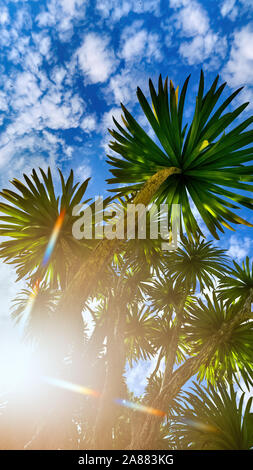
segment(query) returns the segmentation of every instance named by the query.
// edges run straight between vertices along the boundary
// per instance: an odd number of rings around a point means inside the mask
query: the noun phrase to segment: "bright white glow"
[[[12,394],[23,395],[29,391],[29,395],[34,386],[38,381],[38,364],[33,358],[33,350],[32,346],[25,343],[17,336],[10,335],[6,339],[1,341],[0,348],[0,386],[1,394],[7,395]]]

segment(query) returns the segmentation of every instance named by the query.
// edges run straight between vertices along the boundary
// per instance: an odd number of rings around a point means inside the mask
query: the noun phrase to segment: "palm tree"
[[[248,165],[252,158],[250,145],[253,133],[245,130],[252,121],[251,117],[231,130],[226,130],[245,108],[247,103],[232,112],[222,114],[240,90],[236,91],[215,110],[215,106],[226,84],[217,89],[218,77],[204,95],[204,76],[201,72],[194,116],[188,131],[183,116],[184,105],[189,76],[184,84],[178,101],[178,91],[160,77],[157,94],[150,80],[150,91],[153,110],[139,88],[137,95],[143,110],[160,144],[155,144],[122,104],[124,128],[114,120],[117,130],[110,131],[114,139],[110,147],[121,156],[109,156],[113,177],[109,182],[124,186],[114,190],[123,202],[141,203],[147,206],[150,202],[167,203],[170,216],[172,204],[181,204],[181,227],[182,245],[174,252],[161,254],[160,246],[146,241],[138,241],[130,252],[131,240],[106,239],[89,244],[73,240],[71,230],[73,221],[72,210],[83,198],[87,184],[87,180],[78,189],[74,186],[72,171],[66,182],[62,176],[62,201],[56,199],[50,169],[47,175],[41,170],[43,185],[34,169],[31,179],[25,176],[26,185],[14,179],[14,185],[22,194],[5,189],[1,194],[10,204],[1,203],[0,208],[6,215],[1,217],[1,234],[13,239],[5,241],[0,250],[0,255],[16,266],[19,277],[27,276],[30,282],[46,280],[50,288],[61,288],[61,295],[54,311],[55,319],[64,319],[65,328],[75,328],[74,341],[83,336],[83,325],[81,313],[88,299],[94,296],[102,300],[102,311],[93,313],[95,328],[83,351],[100,351],[106,338],[105,354],[97,358],[103,370],[100,388],[102,395],[98,408],[92,416],[95,425],[92,429],[93,443],[103,446],[103,431],[105,424],[108,441],[114,446],[123,440],[113,436],[119,428],[119,417],[111,404],[105,409],[109,396],[119,393],[121,384],[127,397],[123,376],[127,358],[131,367],[134,360],[146,359],[156,361],[143,399],[136,399],[137,403],[160,409],[168,416],[173,412],[173,406],[179,407],[177,400],[182,388],[188,380],[197,374],[199,381],[205,380],[213,386],[223,382],[237,380],[239,372],[247,385],[252,381],[252,325],[250,309],[252,298],[252,276],[248,261],[243,269],[237,266],[231,270],[224,252],[201,240],[202,233],[191,208],[193,201],[211,235],[217,238],[223,226],[233,229],[228,223],[252,225],[231,211],[243,207],[252,208],[252,199],[241,194],[241,190],[252,191],[252,167]],[[129,448],[152,449],[162,432],[163,418],[146,414],[131,417],[131,442],[124,441]],[[49,264],[43,264],[43,257],[56,221],[62,212],[66,215]],[[207,297],[204,302],[195,298],[205,288],[216,290],[212,301]],[[215,287],[215,281],[224,271],[227,277]],[[160,368],[163,359],[166,365],[161,375]],[[69,259],[73,249],[75,258]],[[107,420],[109,409],[112,420]],[[130,416],[123,413],[123,420]]]
[[[80,258],[85,258],[89,255],[91,248],[88,242],[76,240],[72,235],[72,226],[75,219],[72,214],[73,208],[81,202],[86,191],[89,179],[85,180],[80,186],[74,183],[74,177],[72,169],[66,182],[60,170],[59,171],[61,182],[61,197],[56,196],[50,168],[47,173],[40,169],[42,181],[34,169],[30,178],[24,174],[25,184],[15,178],[11,182],[16,191],[9,189],[3,189],[0,194],[8,203],[0,202],[0,211],[5,214],[0,217],[1,224],[0,235],[9,238],[1,243],[0,256],[7,262],[15,266],[17,274],[17,280],[24,278],[29,279],[32,285],[38,280],[48,279],[49,286],[54,289],[59,287],[64,289],[73,275],[74,270],[78,268]],[[45,253],[56,222],[64,210],[64,220],[54,249],[49,259],[45,259]]]
[[[181,204],[182,217],[188,238],[198,240],[202,233],[191,209],[191,199],[200,213],[203,221],[213,236],[218,239],[218,231],[224,232],[222,225],[233,230],[229,223],[253,226],[230,210],[245,207],[252,209],[252,199],[240,194],[241,190],[252,191],[251,166],[246,164],[252,160],[252,152],[249,146],[252,142],[253,131],[244,131],[252,123],[253,117],[249,118],[226,133],[227,127],[231,125],[246,107],[248,103],[241,105],[232,112],[222,114],[241,89],[234,92],[214,111],[215,107],[224,88],[225,82],[217,89],[218,75],[209,90],[204,94],[204,76],[201,70],[199,86],[193,120],[186,133],[187,125],[183,123],[183,113],[189,77],[185,81],[178,102],[178,93],[171,84],[168,92],[168,79],[163,83],[160,75],[157,94],[150,80],[150,89],[153,111],[139,88],[137,92],[138,99],[147,118],[162,147],[156,144],[141,127],[122,104],[124,128],[114,119],[117,130],[110,131],[114,139],[110,145],[113,151],[121,156],[110,156],[108,161],[112,168],[113,178],[107,182],[123,186],[112,190],[120,196],[136,193],[132,203],[148,205],[152,201],[158,203],[168,203],[170,216],[173,204]],[[97,246],[92,257],[83,263],[66,290],[59,304],[59,310],[66,306],[71,308],[74,298],[79,299],[77,311],[82,306],[101,273],[114,254],[122,249],[124,241],[115,239],[111,240],[104,239]]]
[[[250,285],[246,294],[244,290],[246,302],[243,303],[239,301],[230,303],[218,301],[214,292],[212,301],[208,296],[204,296],[204,302],[201,298],[181,296],[181,302],[174,302],[174,311],[170,311],[166,321],[161,316],[161,333],[167,324],[167,349],[163,346],[164,356],[159,355],[157,365],[150,379],[154,378],[158,371],[163,356],[165,360],[165,367],[159,392],[152,396],[148,405],[166,411],[171,405],[173,401],[190,378],[196,375],[200,382],[204,380],[214,386],[218,383],[226,381],[228,383],[242,379],[247,386],[253,385],[252,323],[251,302],[253,297]],[[152,449],[157,438],[162,420],[152,416],[146,416],[138,420],[129,448]],[[207,277],[208,271],[208,265],[203,262],[194,264],[201,270],[196,269],[195,276],[192,280],[192,285],[196,286],[196,278],[208,279],[208,286],[211,279]],[[154,296],[153,305],[157,304],[157,312],[164,302],[160,300],[164,294],[163,289],[153,290],[149,293]],[[162,337],[160,332],[158,339],[154,336],[153,342],[154,346],[163,345]],[[185,264],[179,265],[180,273],[184,273],[188,262],[187,256]],[[213,262],[211,257],[210,264],[210,273],[213,273]],[[225,290],[219,290],[219,284],[217,288],[217,297]],[[186,284],[189,290],[190,284],[188,278]],[[213,247],[208,246],[212,254]],[[226,263],[223,269],[228,270]],[[177,257],[176,251],[172,256]]]
[[[180,415],[173,418],[173,423],[164,427],[164,435],[168,431],[167,438],[171,447],[182,449],[209,450],[248,450],[253,448],[253,415],[250,411],[252,402],[252,396],[246,402],[245,397],[245,393],[241,393],[240,400],[232,385],[228,388],[222,383],[218,385],[216,390],[212,385],[210,388],[202,387],[202,389],[196,382],[189,392],[185,392],[182,401],[183,405],[180,411]]]

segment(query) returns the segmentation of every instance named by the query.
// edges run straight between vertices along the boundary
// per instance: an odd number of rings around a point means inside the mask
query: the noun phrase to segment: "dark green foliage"
[[[226,83],[217,87],[218,75],[209,90],[204,94],[204,76],[202,71],[193,119],[186,132],[183,116],[185,97],[189,76],[185,82],[178,102],[177,95],[172,82],[168,91],[168,79],[163,83],[160,75],[158,85],[158,92],[156,92],[152,81],[149,82],[153,111],[139,87],[137,93],[139,102],[155,134],[161,145],[156,144],[142,128],[124,106],[122,119],[126,129],[114,119],[114,123],[117,129],[109,131],[114,139],[110,145],[111,149],[121,156],[110,156],[108,161],[114,178],[107,180],[122,187],[112,190],[122,195],[140,189],[150,176],[165,167],[178,167],[182,173],[170,176],[160,187],[153,199],[158,203],[177,204],[181,204],[183,220],[189,239],[198,238],[202,233],[191,208],[191,200],[194,202],[204,222],[214,237],[218,238],[218,231],[224,232],[222,225],[233,229],[229,224],[241,224],[252,225],[230,210],[244,206],[253,209],[252,198],[241,195],[240,190],[252,191],[252,167],[246,164],[252,160],[252,152],[253,130],[244,131],[252,123],[253,117],[248,118],[231,130],[225,131],[245,109],[248,103],[243,104],[231,112],[223,113],[241,89],[235,92],[214,110]]]
[[[14,178],[12,183],[17,191],[13,191],[9,189],[3,189],[0,194],[8,203],[0,202],[0,211],[6,215],[0,215],[0,235],[11,238],[1,243],[0,256],[9,263],[14,265],[19,279],[27,277],[34,283],[39,279],[43,279],[45,275],[51,287],[56,288],[60,285],[64,288],[75,263],[80,264],[80,258],[86,258],[90,252],[90,246],[84,241],[77,241],[72,234],[72,226],[75,219],[72,215],[73,207],[81,202],[85,193],[88,183],[88,179],[79,186],[73,182],[74,177],[72,169],[66,182],[60,171],[62,197],[56,197],[51,172],[49,168],[47,174],[40,168],[42,181],[34,169],[31,176],[24,175],[25,184]],[[58,216],[63,209],[66,211],[62,227],[55,247],[49,262],[46,266],[42,266],[43,257]]]
[[[217,389],[201,387],[196,382],[190,392],[184,392],[183,408],[180,414],[173,422],[168,425],[167,430],[169,444],[178,449],[207,450],[250,450],[253,446],[253,413],[251,413],[252,396],[247,401],[244,393],[239,397],[231,386],[228,390],[224,385],[219,384]],[[164,432],[166,435],[166,426]]]

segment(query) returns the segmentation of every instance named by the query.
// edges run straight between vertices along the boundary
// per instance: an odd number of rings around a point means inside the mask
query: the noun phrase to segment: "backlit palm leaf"
[[[188,313],[188,317],[184,326],[185,339],[189,346],[192,354],[199,353],[202,347],[211,342],[215,346],[215,350],[211,357],[207,357],[205,363],[202,364],[199,370],[198,377],[201,380],[205,379],[209,382],[213,384],[218,380],[226,379],[230,381],[232,378],[237,381],[241,376],[246,384],[253,384],[253,321],[239,321],[233,328],[232,333],[228,327],[238,312],[240,305],[233,305],[229,306],[218,300],[215,294],[212,300],[205,295],[206,303],[199,299],[197,303],[190,304],[187,309]],[[222,329],[222,336],[218,335]]]
[[[75,263],[79,264],[81,259],[88,255],[89,251],[88,244],[75,239],[72,234],[72,226],[75,219],[72,215],[73,207],[81,202],[88,184],[88,179],[79,186],[73,182],[73,170],[66,181],[60,171],[62,191],[61,197],[56,197],[50,169],[49,168],[47,174],[41,169],[42,182],[34,169],[30,178],[24,174],[25,184],[16,179],[11,182],[17,191],[13,191],[9,189],[3,189],[0,194],[8,203],[0,202],[0,210],[4,215],[0,215],[0,235],[9,238],[1,243],[0,256],[15,266],[19,279],[29,276],[32,282],[43,279],[46,273],[51,287],[57,288],[59,282],[61,287],[65,287],[72,268]],[[56,222],[62,210],[66,210],[61,230],[49,262],[43,267],[42,261]]]
[[[234,229],[228,223],[251,225],[231,210],[244,206],[253,209],[252,198],[241,195],[242,190],[252,191],[252,166],[244,165],[252,161],[252,152],[253,130],[244,131],[253,122],[253,116],[247,119],[225,134],[225,130],[230,126],[246,107],[248,103],[241,105],[232,112],[223,113],[228,106],[241,89],[236,91],[213,111],[225,86],[225,83],[217,88],[218,75],[209,90],[204,94],[204,75],[201,71],[199,86],[194,115],[187,132],[183,120],[185,98],[189,77],[185,80],[178,103],[176,90],[171,82],[169,92],[167,79],[163,82],[160,75],[158,86],[158,92],[156,92],[151,79],[149,83],[153,110],[139,88],[136,92],[141,106],[153,130],[161,145],[156,144],[142,128],[122,104],[123,114],[122,119],[126,129],[114,119],[114,123],[117,129],[109,131],[114,139],[110,145],[111,149],[121,156],[110,156],[108,161],[112,168],[113,178],[108,181],[121,187],[111,190],[124,194],[140,189],[149,178],[159,170],[168,167],[178,167],[181,173],[170,176],[160,187],[153,199],[158,203],[181,204],[184,223],[189,238],[201,236],[201,231],[191,209],[191,200],[194,202],[204,222],[214,237],[218,238],[217,230],[223,232],[223,226]]]
[[[215,247],[209,242],[202,241],[200,242],[191,242],[185,240],[178,249],[167,253],[164,257],[165,273],[177,281],[177,284],[184,286],[188,289],[196,290],[197,282],[201,290],[205,287],[211,289],[214,285],[214,281],[215,277],[223,276],[227,269],[227,258],[225,254],[225,250],[219,249]]]
[[[202,450],[250,450],[253,446],[253,414],[251,411],[252,397],[246,401],[244,392],[239,399],[232,386],[229,391],[224,385],[219,385],[217,391],[213,387],[201,389],[195,382],[191,392],[185,392],[184,403],[184,409],[180,417],[175,420],[174,424],[168,427],[170,435],[170,445],[174,439],[174,445],[176,448]]]
[[[126,325],[125,342],[127,357],[129,363],[132,368],[132,366],[134,361],[141,359],[145,360],[151,358],[154,353],[154,349],[152,345],[150,340],[152,336],[152,332],[155,331],[156,325],[155,317],[153,313],[149,311],[149,309],[144,306],[140,308],[136,305],[129,306],[127,314]]]
[[[246,257],[246,261],[242,263],[242,267],[238,265],[235,261],[233,261],[234,267],[229,273],[223,276],[219,284],[219,293],[218,297],[229,302],[230,303],[236,300],[245,301],[250,294],[251,289],[253,289],[253,263],[250,264],[249,257]]]

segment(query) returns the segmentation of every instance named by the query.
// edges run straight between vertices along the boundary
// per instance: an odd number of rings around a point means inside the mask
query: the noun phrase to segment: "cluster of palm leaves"
[[[51,394],[51,405],[47,409],[48,420],[42,413],[39,431],[34,422],[30,426],[29,443],[25,442],[21,432],[12,446],[18,448],[106,448],[247,449],[253,446],[253,425],[250,399],[246,402],[239,389],[253,387],[253,328],[251,306],[253,298],[253,266],[248,258],[240,265],[236,262],[232,265],[225,251],[205,239],[193,211],[193,203],[214,238],[226,228],[235,229],[230,224],[251,224],[233,212],[243,207],[253,209],[253,198],[243,195],[241,191],[252,191],[252,130],[246,131],[253,119],[249,118],[232,129],[231,125],[246,107],[247,103],[232,111],[224,113],[240,90],[236,91],[216,108],[225,84],[218,86],[218,77],[204,94],[204,76],[201,72],[194,116],[189,128],[183,114],[189,78],[185,81],[179,99],[173,84],[159,78],[157,93],[150,80],[151,105],[138,88],[137,95],[141,106],[156,136],[156,141],[152,140],[122,104],[124,126],[114,120],[115,130],[110,131],[113,137],[110,148],[117,153],[109,157],[113,178],[108,181],[121,186],[115,190],[123,206],[137,194],[140,202],[155,180],[166,169],[173,169],[151,196],[150,202],[167,203],[170,214],[172,204],[181,204],[181,242],[175,251],[161,250],[161,236],[156,240],[127,240],[116,247],[114,255],[104,266],[81,306],[77,323],[72,292],[82,291],[82,285],[75,286],[84,277],[75,274],[89,269],[89,260],[96,259],[97,243],[91,240],[77,240],[72,236],[73,208],[84,201],[88,180],[75,185],[73,172],[65,179],[60,171],[61,195],[57,196],[51,172],[33,170],[31,177],[24,175],[24,181],[12,180],[15,189],[2,189],[0,232],[5,238],[0,247],[0,256],[16,268],[18,279],[27,279],[27,286],[14,301],[12,315],[16,322],[25,319],[25,335],[36,340],[35,354],[50,355],[50,365],[45,361],[44,368],[49,367],[50,373],[99,391],[99,402],[88,396],[69,396],[64,407],[56,392]],[[129,372],[140,364],[149,365],[145,389],[140,396],[134,396],[127,386]],[[56,222],[63,210],[65,215],[62,227],[48,263],[43,264],[43,258]],[[116,405],[115,399],[162,410],[161,418]],[[79,337],[76,345],[72,337],[61,337],[60,353],[54,346],[62,330],[56,326],[65,322],[69,326],[75,323]],[[60,314],[59,307],[66,297],[73,302],[73,311],[67,310],[68,318]],[[39,279],[39,288],[27,318],[27,307],[34,285]],[[11,414],[11,400],[0,429],[3,434]],[[184,388],[190,378],[196,381],[191,391]],[[102,254],[104,240],[98,242]],[[55,439],[51,435],[53,418]],[[5,447],[11,446],[5,437]]]

